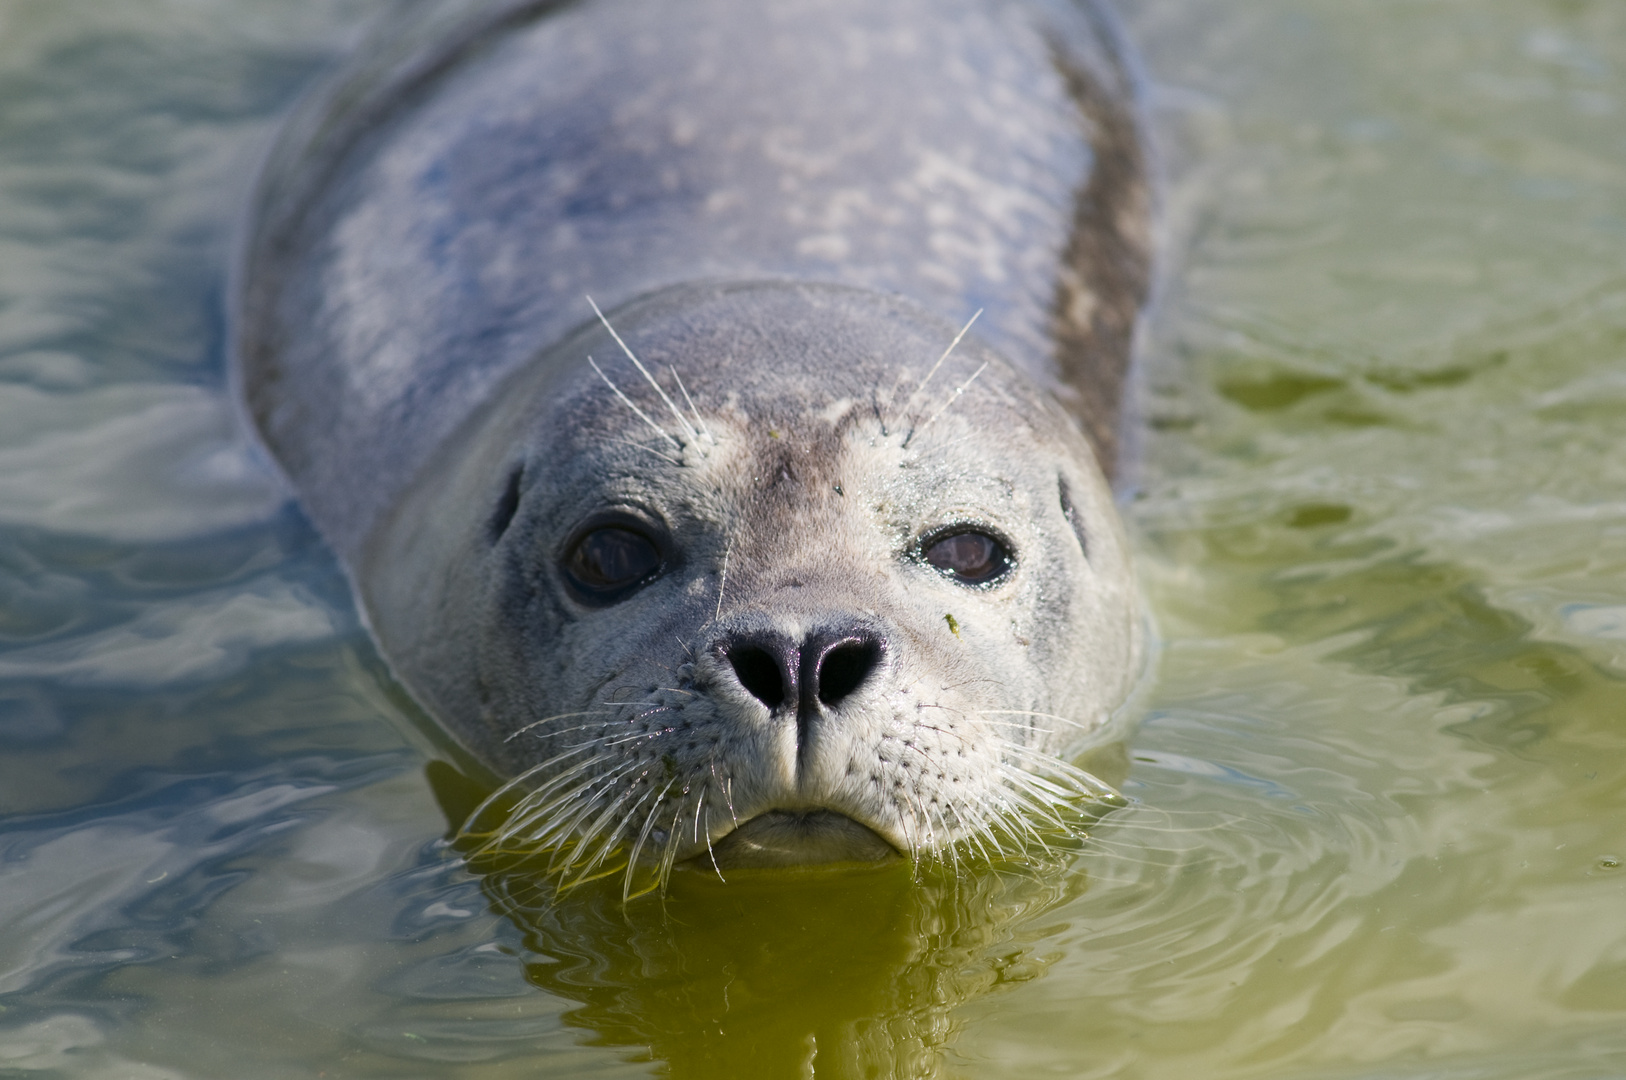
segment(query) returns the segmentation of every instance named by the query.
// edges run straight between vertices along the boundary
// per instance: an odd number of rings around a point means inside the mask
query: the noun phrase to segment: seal
[[[381,650],[404,685],[518,800],[492,841],[546,848],[576,878],[625,864],[628,891],[690,859],[724,868],[993,851],[1105,787],[1057,755],[1105,723],[1139,672],[1140,622],[1129,556],[1109,485],[1130,337],[1148,282],[1148,194],[1130,70],[1110,19],[1088,0],[591,0],[517,3],[447,6],[372,50],[291,120],[262,176],[234,288],[233,346],[242,395],[255,424],[345,566]]]

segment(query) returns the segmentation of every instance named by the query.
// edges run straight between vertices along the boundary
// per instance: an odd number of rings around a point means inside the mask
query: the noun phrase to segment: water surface
[[[238,427],[225,387],[221,316],[232,231],[258,156],[288,105],[353,46],[384,0],[2,0],[0,21],[0,1076],[97,1078],[904,1075],[974,1077],[1586,1078],[1626,1076],[1626,24],[1617,0],[1132,0],[1121,8],[1145,59],[1165,181],[1163,290],[1144,342],[1140,468],[1127,510],[1164,647],[1123,783],[1133,802],[1051,866],[976,874],[682,877],[668,898],[631,909],[590,890],[562,905],[517,873],[472,874],[441,838],[470,793],[444,768],[360,629],[339,569]]]

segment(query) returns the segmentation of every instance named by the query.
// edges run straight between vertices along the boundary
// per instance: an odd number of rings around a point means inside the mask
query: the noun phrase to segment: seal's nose
[[[787,699],[796,701],[798,693],[799,650],[789,641],[776,636],[756,635],[731,644],[726,650],[726,657],[741,685],[771,711],[779,709]]]
[[[728,645],[726,657],[741,685],[772,712],[793,701],[802,715],[812,715],[821,706],[833,708],[859,688],[877,668],[885,651],[881,638],[869,630],[816,630],[799,645],[771,633],[752,635]]]
[[[833,707],[859,688],[879,664],[883,652],[880,638],[868,632],[848,632],[844,633],[816,633],[809,636],[801,651],[801,710],[805,713],[813,712],[815,699],[824,706]]]

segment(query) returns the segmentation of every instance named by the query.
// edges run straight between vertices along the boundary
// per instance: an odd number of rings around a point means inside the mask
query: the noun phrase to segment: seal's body
[[[483,761],[529,789],[511,829],[574,852],[580,866],[630,851],[630,866],[695,857],[750,863],[923,853],[983,837],[1053,797],[1072,774],[1045,755],[1099,724],[1127,692],[1139,655],[1133,586],[1107,483],[1130,331],[1147,284],[1146,197],[1128,79],[1099,12],[1064,0],[599,0],[507,3],[430,25],[369,59],[291,125],[265,176],[241,272],[234,344],[252,417],[349,568],[381,646],[405,684]]]

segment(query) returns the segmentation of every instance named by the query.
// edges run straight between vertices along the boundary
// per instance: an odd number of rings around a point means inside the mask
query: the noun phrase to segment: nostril
[[[778,661],[769,653],[761,649],[752,647],[732,648],[728,653],[728,659],[741,683],[746,690],[772,710],[779,708],[785,700],[785,688]]]
[[[825,706],[833,706],[856,690],[876,667],[880,659],[881,650],[877,641],[849,640],[838,643],[824,653],[815,676],[818,698]]]

